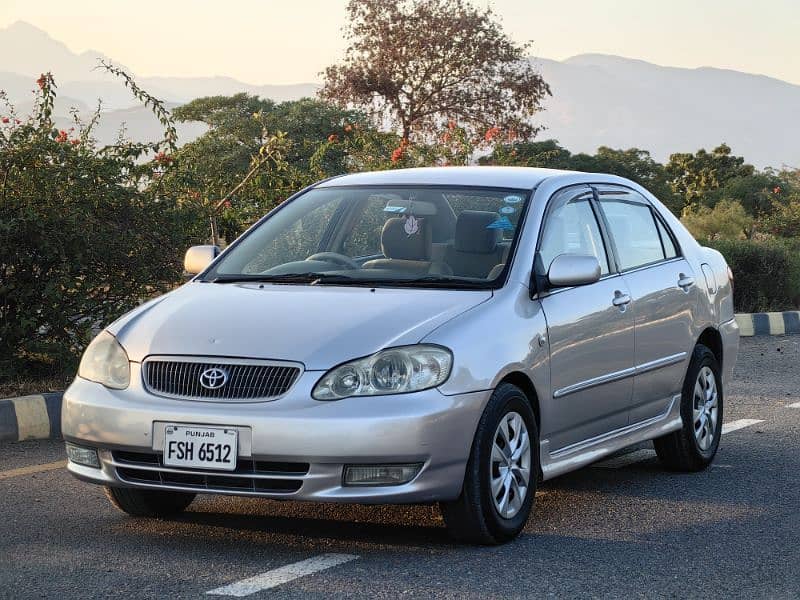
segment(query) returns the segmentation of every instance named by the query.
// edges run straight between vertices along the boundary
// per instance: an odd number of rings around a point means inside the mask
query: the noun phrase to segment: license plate
[[[238,446],[238,433],[236,429],[175,425],[167,425],[165,429],[165,436],[163,464],[168,466],[223,470],[236,470]]]

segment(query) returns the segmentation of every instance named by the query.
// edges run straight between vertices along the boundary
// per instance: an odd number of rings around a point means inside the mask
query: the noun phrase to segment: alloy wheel
[[[718,424],[718,393],[715,375],[708,366],[704,366],[699,371],[694,389],[693,404],[694,433],[698,446],[701,450],[706,451],[712,446]]]
[[[504,415],[495,431],[490,461],[490,477],[491,493],[497,513],[505,519],[511,519],[520,511],[528,492],[530,476],[531,453],[529,432],[521,415],[513,411]]]

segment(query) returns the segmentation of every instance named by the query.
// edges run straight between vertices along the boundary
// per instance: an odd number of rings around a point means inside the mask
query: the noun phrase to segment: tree
[[[731,148],[724,143],[708,153],[704,148],[694,154],[688,153],[678,153],[671,155],[666,167],[667,174],[670,178],[670,184],[674,192],[682,198],[682,212],[691,210],[697,206],[706,194],[719,188],[731,179],[738,177],[751,177],[755,171],[754,167],[745,163],[743,158],[731,154]]]
[[[341,144],[330,143],[351,133],[365,123],[365,117],[318,100],[305,99],[277,104],[270,100],[241,93],[236,95],[199,98],[175,110],[175,119],[183,121],[198,121],[209,125],[209,130],[199,138],[181,147],[174,155],[175,164],[162,182],[162,188],[171,194],[203,206],[215,230],[213,237],[231,240],[250,224],[295,191],[314,181],[346,170],[346,154]],[[328,147],[326,153],[319,152],[322,146]]]
[[[347,9],[349,20],[344,32],[349,45],[342,63],[328,67],[324,73],[325,82],[319,95],[342,106],[355,106],[369,114],[378,128],[390,122],[403,139],[409,142],[433,138],[450,119],[467,128],[471,137],[480,138],[500,129],[526,139],[534,137],[537,129],[530,124],[530,117],[540,109],[542,100],[550,93],[549,87],[525,57],[526,45],[516,45],[504,34],[491,9],[477,10],[465,0],[350,0]]]
[[[696,239],[703,241],[707,241],[723,239],[729,240],[734,239],[745,239],[750,237],[754,221],[739,202],[728,200],[721,200],[712,208],[701,206],[685,211],[681,219],[683,223]]]

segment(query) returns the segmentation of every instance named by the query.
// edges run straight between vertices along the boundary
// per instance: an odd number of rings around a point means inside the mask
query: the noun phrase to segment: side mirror
[[[220,249],[215,245],[200,245],[191,247],[187,251],[184,260],[184,268],[187,273],[191,275],[195,275],[203,271],[220,253]]]
[[[566,254],[561,254],[552,261],[547,273],[547,279],[550,287],[566,287],[590,284],[599,280],[601,273],[600,264],[596,257],[588,255]]]

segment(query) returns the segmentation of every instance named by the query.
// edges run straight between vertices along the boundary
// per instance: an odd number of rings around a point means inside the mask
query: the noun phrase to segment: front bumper
[[[64,394],[62,409],[62,430],[65,440],[99,450],[100,470],[70,462],[67,467],[77,477],[97,484],[318,501],[373,503],[416,503],[455,499],[459,495],[478,420],[490,396],[491,391],[445,396],[436,389],[401,395],[322,402],[311,399],[311,390],[322,373],[305,372],[286,397],[270,402],[240,403],[214,403],[162,398],[148,393],[142,387],[138,364],[132,364],[131,386],[125,390],[110,390],[98,384],[77,378]],[[163,446],[163,429],[167,423],[231,426],[239,430],[239,468],[232,474],[194,470],[163,468],[158,458]],[[345,464],[383,464],[423,463],[422,471],[409,483],[390,486],[342,486],[342,473]],[[147,477],[132,477],[128,462],[133,460]],[[303,468],[286,467],[301,464]]]

